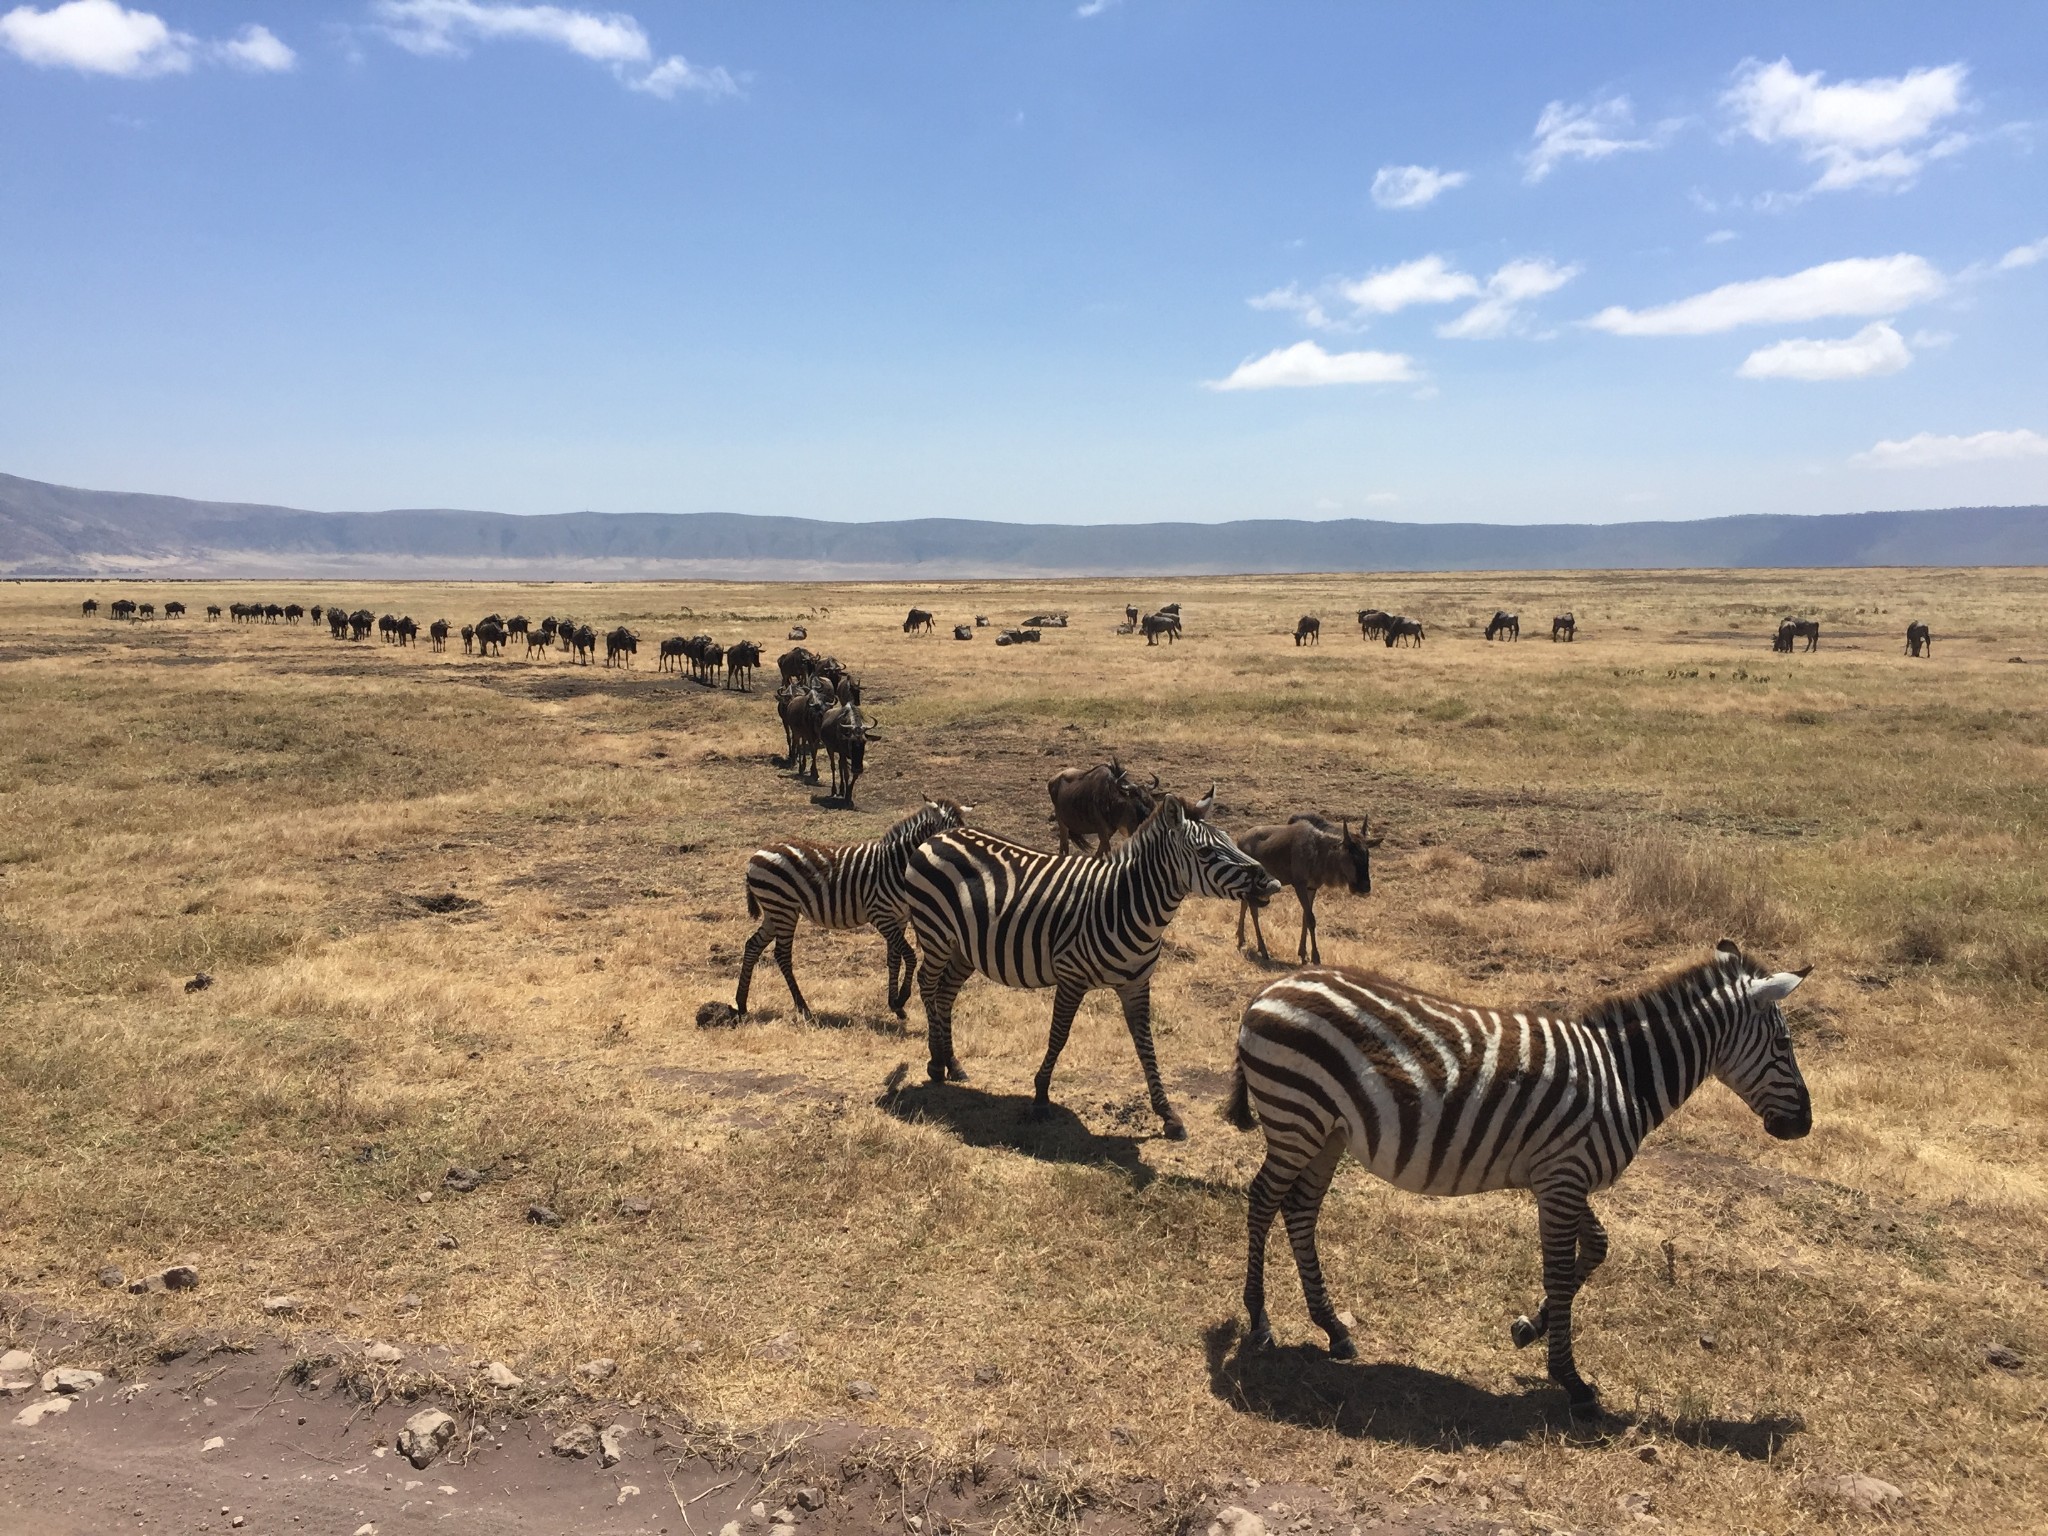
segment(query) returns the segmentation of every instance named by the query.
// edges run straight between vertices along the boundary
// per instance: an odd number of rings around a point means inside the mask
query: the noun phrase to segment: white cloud
[[[1946,279],[1920,256],[1901,254],[1879,258],[1853,258],[1820,265],[1790,275],[1732,283],[1672,303],[1643,310],[1611,306],[1585,322],[1596,329],[1627,336],[1706,335],[1753,324],[1796,323],[1832,317],[1888,315],[1938,297],[1946,290]]]
[[[1257,310],[1290,312],[1299,316],[1303,323],[1314,329],[1342,329],[1328,313],[1321,299],[1314,294],[1302,292],[1296,285],[1290,284],[1247,300],[1249,306]]]
[[[217,52],[227,62],[241,68],[260,73],[275,73],[290,71],[296,65],[296,53],[263,26],[251,23],[235,37],[217,45]]]
[[[1578,265],[1560,266],[1543,258],[1527,258],[1505,263],[1487,280],[1485,296],[1460,316],[1438,328],[1438,335],[1454,339],[1492,339],[1512,333],[1521,322],[1520,304],[1560,290],[1582,271]]]
[[[1737,370],[1738,377],[1753,379],[1785,379],[1814,382],[1836,381],[1886,376],[1906,368],[1913,355],[1897,330],[1882,320],[1868,325],[1851,337],[1839,339],[1791,338],[1752,352]]]
[[[1462,185],[1469,179],[1468,173],[1461,171],[1444,172],[1434,167],[1408,166],[1383,166],[1377,171],[1371,187],[1371,196],[1378,206],[1388,209],[1410,209],[1425,206],[1444,192]]]
[[[1865,452],[1853,456],[1852,462],[1887,468],[1926,468],[1987,461],[2048,457],[2048,438],[2028,428],[2008,431],[1986,431],[1967,436],[1921,433],[1903,440],[1882,440]]]
[[[1823,191],[1865,186],[1910,184],[1928,160],[1955,153],[1968,144],[1968,135],[1956,133],[1933,137],[1941,123],[1965,110],[1966,67],[1960,63],[1911,70],[1901,77],[1844,81],[1824,86],[1821,71],[1801,75],[1783,57],[1773,63],[1746,60],[1722,100],[1741,131],[1764,144],[1790,144],[1822,171],[1810,190]]]
[[[143,77],[190,70],[197,50],[197,39],[169,27],[161,18],[147,11],[130,10],[112,0],[69,0],[43,11],[31,5],[19,5],[0,16],[0,45],[29,64],[128,77]]]
[[[1704,237],[1704,243],[1711,244],[1718,244],[1731,242],[1741,238],[1736,230],[1723,228],[1712,231]]]
[[[1315,341],[1303,341],[1242,362],[1226,379],[1208,382],[1205,387],[1219,392],[1333,385],[1413,382],[1418,376],[1409,355],[1376,351],[1327,352]]]
[[[2007,252],[1996,264],[1999,271],[2006,271],[2028,267],[2048,258],[2048,236],[2028,244],[2017,247]]]
[[[1451,302],[1480,294],[1480,284],[1471,275],[1451,269],[1441,256],[1431,255],[1337,284],[1337,292],[1363,314],[1389,314],[1415,304]]]
[[[1533,135],[1534,142],[1524,156],[1526,182],[1542,182],[1558,164],[1568,160],[1599,160],[1620,152],[1656,148],[1656,139],[1623,137],[1633,131],[1633,110],[1627,96],[1617,95],[1591,102],[1572,105],[1553,100],[1543,109]]]
[[[625,12],[595,12],[548,4],[519,4],[496,0],[374,0],[373,9],[387,38],[410,51],[427,56],[463,56],[474,43],[506,40],[538,42],[560,47],[583,58],[610,66],[621,81],[630,87],[669,99],[684,90],[712,96],[737,95],[739,85],[723,66],[703,67],[676,55],[657,61],[646,31],[635,17]]]
[[[1398,493],[1383,490],[1367,493],[1362,499],[1366,504],[1376,506],[1392,505],[1398,503],[1401,499]]]
[[[1079,18],[1086,19],[1101,15],[1119,2],[1119,0],[1084,0],[1077,6],[1074,14]]]

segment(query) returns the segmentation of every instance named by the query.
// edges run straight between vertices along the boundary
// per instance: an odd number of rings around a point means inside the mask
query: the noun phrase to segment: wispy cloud
[[[1463,171],[1442,171],[1437,168],[1417,165],[1395,166],[1383,166],[1377,171],[1371,187],[1372,200],[1383,209],[1402,210],[1424,207],[1444,192],[1466,184],[1470,174]]]
[[[1543,258],[1524,258],[1506,263],[1484,280],[1457,268],[1441,255],[1432,254],[1353,278],[1336,278],[1308,291],[1293,283],[1254,297],[1247,302],[1255,309],[1291,313],[1312,330],[1359,332],[1378,319],[1415,307],[1477,300],[1467,311],[1438,330],[1440,335],[1464,339],[1494,338],[1524,330],[1522,305],[1560,289],[1580,273],[1578,265],[1560,265]]]
[[[291,70],[296,65],[296,54],[264,26],[251,23],[234,37],[217,45],[217,52],[224,61],[248,71],[260,73],[277,73]]]
[[[1530,149],[1524,153],[1525,180],[1532,184],[1543,180],[1559,165],[1569,160],[1598,161],[1622,152],[1656,149],[1668,132],[1665,128],[1648,137],[1629,137],[1635,132],[1632,106],[1626,95],[1615,95],[1584,103],[1549,102],[1540,114]]]
[[[2048,236],[2033,242],[2009,250],[1996,264],[1998,271],[2014,270],[2032,266],[2048,258]]]
[[[1506,263],[1487,279],[1484,297],[1461,315],[1437,329],[1440,336],[1453,339],[1493,339],[1516,333],[1525,325],[1522,304],[1560,290],[1582,271],[1578,265],[1559,265],[1542,258],[1527,258]]]
[[[1853,258],[1815,266],[1793,274],[1732,283],[1672,303],[1641,310],[1612,305],[1585,322],[1597,329],[1624,336],[1688,336],[1712,334],[1754,324],[1788,324],[1827,318],[1890,315],[1940,296],[1948,285],[1940,272],[1918,255],[1902,254],[1876,258]]]
[[[1363,316],[1392,314],[1412,305],[1446,303],[1477,295],[1482,289],[1474,276],[1452,269],[1442,256],[1433,254],[1336,284],[1336,292]]]
[[[153,12],[125,7],[114,0],[68,0],[45,9],[23,3],[0,15],[0,47],[31,65],[130,78],[144,78],[189,72],[197,63],[213,61],[260,73],[288,71],[296,64],[296,54],[265,27],[251,23],[232,38],[211,42],[174,28]]]
[[[667,99],[685,91],[713,97],[738,95],[738,81],[722,66],[700,66],[677,54],[658,59],[645,29],[636,18],[625,12],[595,12],[554,5],[506,3],[502,0],[373,0],[372,11],[384,35],[399,46],[423,56],[464,56],[478,42],[525,41],[557,46],[585,59],[609,66],[623,84]]]
[[[1083,0],[1075,9],[1075,16],[1082,19],[1090,19],[1100,15],[1119,4],[1121,0]]]
[[[1304,341],[1243,362],[1225,379],[1206,382],[1205,387],[1218,392],[1326,386],[1344,384],[1376,384],[1414,382],[1419,376],[1410,357],[1404,354],[1378,351],[1327,352],[1315,341]]]
[[[1916,468],[1943,467],[1971,463],[2048,457],[2048,437],[2027,428],[2005,431],[1992,430],[1969,435],[1938,435],[1924,432],[1902,440],[1884,440],[1852,458],[1851,462],[1884,468]]]
[[[1789,144],[1821,172],[1808,190],[1818,192],[1863,186],[1900,188],[1911,184],[1928,161],[1958,152],[1971,141],[1963,132],[1937,133],[1943,123],[1966,110],[1966,67],[1960,63],[1910,70],[1904,76],[1824,83],[1821,71],[1801,75],[1784,57],[1774,62],[1744,61],[1722,101],[1739,131],[1764,144]]]
[[[1898,372],[1910,364],[1913,354],[1897,330],[1884,321],[1872,323],[1850,337],[1838,339],[1793,338],[1753,351],[1736,371],[1741,378],[1828,382],[1880,377]]]

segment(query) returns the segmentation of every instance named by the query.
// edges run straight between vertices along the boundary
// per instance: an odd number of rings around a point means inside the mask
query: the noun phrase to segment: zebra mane
[[[882,846],[893,851],[912,846],[924,840],[959,818],[961,809],[951,801],[929,801],[890,828],[879,840]]]
[[[1754,968],[1738,955],[1720,953],[1710,960],[1670,972],[1660,979],[1631,992],[1613,994],[1590,1005],[1581,1015],[1582,1023],[1597,1027],[1627,1026],[1643,1016],[1645,1003],[1665,1001],[1687,1003],[1702,1001],[1734,979],[1755,975]]]
[[[1165,829],[1183,826],[1188,819],[1186,802],[1179,796],[1167,794],[1161,796],[1153,810],[1112,857],[1134,857],[1141,846],[1149,847],[1171,834]]]

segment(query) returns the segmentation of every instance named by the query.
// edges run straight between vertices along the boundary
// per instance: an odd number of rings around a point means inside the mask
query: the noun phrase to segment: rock
[[[140,1295],[167,1289],[162,1272],[144,1276],[139,1276],[129,1280],[125,1288],[129,1294]]]
[[[436,1239],[436,1247],[445,1250],[454,1250],[459,1248],[459,1240],[451,1233],[444,1232]]]
[[[770,1524],[768,1536],[796,1536],[798,1528],[793,1522],[783,1521],[775,1521]],[[910,1521],[915,1521],[920,1517],[910,1516]]]
[[[719,1536],[742,1536],[743,1530],[741,1522],[737,1520],[727,1522],[720,1530]]]
[[[1111,1438],[1120,1444],[1131,1445],[1137,1441],[1137,1430],[1128,1423],[1119,1422],[1112,1425],[1110,1429]]]
[[[1657,1464],[1660,1459],[1660,1453],[1658,1447],[1652,1443],[1645,1443],[1637,1447],[1634,1454],[1638,1460],[1646,1464]]]
[[[877,1400],[879,1396],[878,1390],[871,1382],[857,1378],[847,1382],[845,1390],[849,1399],[862,1402],[872,1402]]]
[[[364,1523],[354,1532],[352,1536],[377,1536],[377,1527],[372,1523]]]
[[[301,1307],[297,1298],[287,1295],[263,1297],[260,1304],[262,1310],[266,1315],[279,1316],[288,1316],[296,1314]]]
[[[710,1001],[701,1005],[694,1016],[696,1025],[699,1029],[736,1026],[742,1018],[730,1004],[722,1001]]]
[[[16,1414],[12,1422],[17,1426],[33,1428],[45,1418],[69,1412],[74,1399],[67,1397],[47,1397],[28,1405]]]
[[[422,1298],[415,1293],[407,1293],[398,1298],[395,1304],[395,1310],[400,1312],[417,1311],[423,1306]]]
[[[485,1175],[479,1171],[459,1166],[450,1166],[444,1174],[443,1186],[454,1192],[465,1193],[473,1191],[484,1182]]]
[[[406,1421],[397,1438],[397,1450],[417,1469],[424,1469],[438,1457],[454,1437],[457,1428],[455,1420],[443,1410],[427,1407],[415,1413]]]
[[[1451,1486],[1452,1481],[1451,1477],[1434,1468],[1424,1468],[1412,1476],[1405,1485],[1406,1489],[1421,1488],[1439,1489]]]
[[[1230,1505],[1220,1508],[1208,1528],[1208,1536],[1266,1536],[1267,1527],[1262,1517],[1240,1506]]]
[[[34,1356],[27,1350],[11,1349],[0,1354],[0,1395],[30,1391],[37,1385],[38,1377],[34,1367]]]
[[[421,1205],[427,1205],[432,1203],[434,1198],[433,1192],[429,1191],[420,1191],[415,1196],[417,1203]]]
[[[373,1364],[388,1366],[394,1366],[402,1362],[405,1357],[402,1351],[387,1343],[379,1342],[369,1345],[363,1352],[364,1359]]]
[[[1840,1476],[1817,1478],[1807,1484],[1808,1491],[1824,1501],[1840,1503],[1864,1515],[1889,1515],[1903,1510],[1907,1502],[1903,1490],[1888,1482],[1862,1474],[1845,1474]]]
[[[642,1218],[651,1214],[653,1207],[651,1200],[637,1196],[629,1196],[621,1199],[619,1206],[620,1217],[631,1218]]]
[[[1994,1346],[1986,1351],[1984,1358],[1987,1364],[2005,1371],[2016,1372],[2022,1369],[2024,1362],[2021,1356],[2013,1349],[2003,1346]]]
[[[55,1368],[44,1373],[41,1379],[42,1389],[47,1392],[68,1396],[90,1391],[102,1385],[105,1380],[103,1373],[88,1369],[66,1368]]]
[[[1699,1338],[1699,1345],[1703,1350],[1712,1351],[1718,1348],[1718,1336],[1713,1332],[1702,1332]]]
[[[591,1424],[577,1424],[557,1436],[550,1447],[554,1455],[578,1459],[586,1459],[600,1452],[600,1439],[598,1430]]]
[[[826,1497],[822,1490],[814,1486],[805,1486],[797,1489],[794,1495],[795,1505],[808,1512],[815,1512],[825,1507]]]
[[[184,983],[184,990],[189,994],[207,989],[214,983],[214,979],[209,973],[202,971],[197,973]]]
[[[1616,1501],[1617,1508],[1623,1515],[1637,1519],[1652,1515],[1654,1508],[1654,1502],[1649,1494],[1641,1491],[1628,1491],[1619,1496]]]
[[[607,1357],[585,1361],[576,1368],[576,1374],[584,1380],[594,1384],[600,1384],[610,1380],[617,1372],[618,1368],[616,1360]]]
[[[523,1385],[523,1380],[508,1367],[501,1362],[492,1361],[484,1367],[483,1376],[488,1385],[499,1390],[511,1390]]]
[[[239,1515],[231,1517],[230,1524],[231,1528],[239,1529],[246,1524],[246,1517]]]
[[[213,1436],[204,1441],[200,1449],[202,1455],[225,1448],[225,1439],[220,1436]]]
[[[173,1265],[161,1271],[161,1278],[165,1289],[173,1291],[183,1291],[197,1288],[200,1283],[200,1275],[196,1268],[189,1265]]]
[[[550,1227],[559,1227],[565,1221],[562,1216],[546,1205],[536,1202],[527,1207],[525,1218],[529,1223]]]
[[[109,1265],[101,1269],[98,1274],[98,1282],[102,1288],[121,1290],[126,1284],[126,1275],[120,1267]]]
[[[768,1511],[764,1501],[756,1501],[750,1508],[749,1513],[754,1520],[766,1520]]]
[[[600,1465],[605,1468],[613,1467],[625,1458],[624,1442],[628,1432],[625,1425],[611,1424],[598,1433],[598,1441]]]
[[[801,1336],[793,1331],[783,1331],[756,1346],[751,1352],[755,1358],[774,1361],[786,1361],[795,1357],[801,1352]]]
[[[974,1384],[979,1387],[992,1387],[1000,1384],[1004,1378],[1001,1366],[989,1362],[976,1368],[973,1378]]]

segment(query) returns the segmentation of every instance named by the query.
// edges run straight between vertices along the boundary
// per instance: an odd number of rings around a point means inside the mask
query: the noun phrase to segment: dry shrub
[[[1558,880],[1555,872],[1547,861],[1488,866],[1484,869],[1477,897],[1482,902],[1504,900],[1549,901],[1558,895]]]
[[[1994,983],[2048,991],[2048,935],[2032,928],[2016,927],[2003,929],[1987,937],[1979,946],[1970,968],[1972,972]]]
[[[1955,924],[1943,914],[1915,913],[1907,918],[1887,951],[1888,958],[1901,965],[1935,965],[1950,960],[1955,944]]]
[[[1615,873],[1618,859],[1617,847],[1613,839],[1601,834],[1573,835],[1564,840],[1556,851],[1553,862],[1558,870],[1569,877],[1583,881],[1609,878]]]
[[[1799,927],[1792,912],[1772,896],[1763,861],[1754,853],[1681,842],[1667,837],[1645,836],[1616,847],[1613,886],[1620,913],[1641,923],[1655,942],[1709,942],[1728,936],[1746,945],[1774,946],[1797,938]]]

